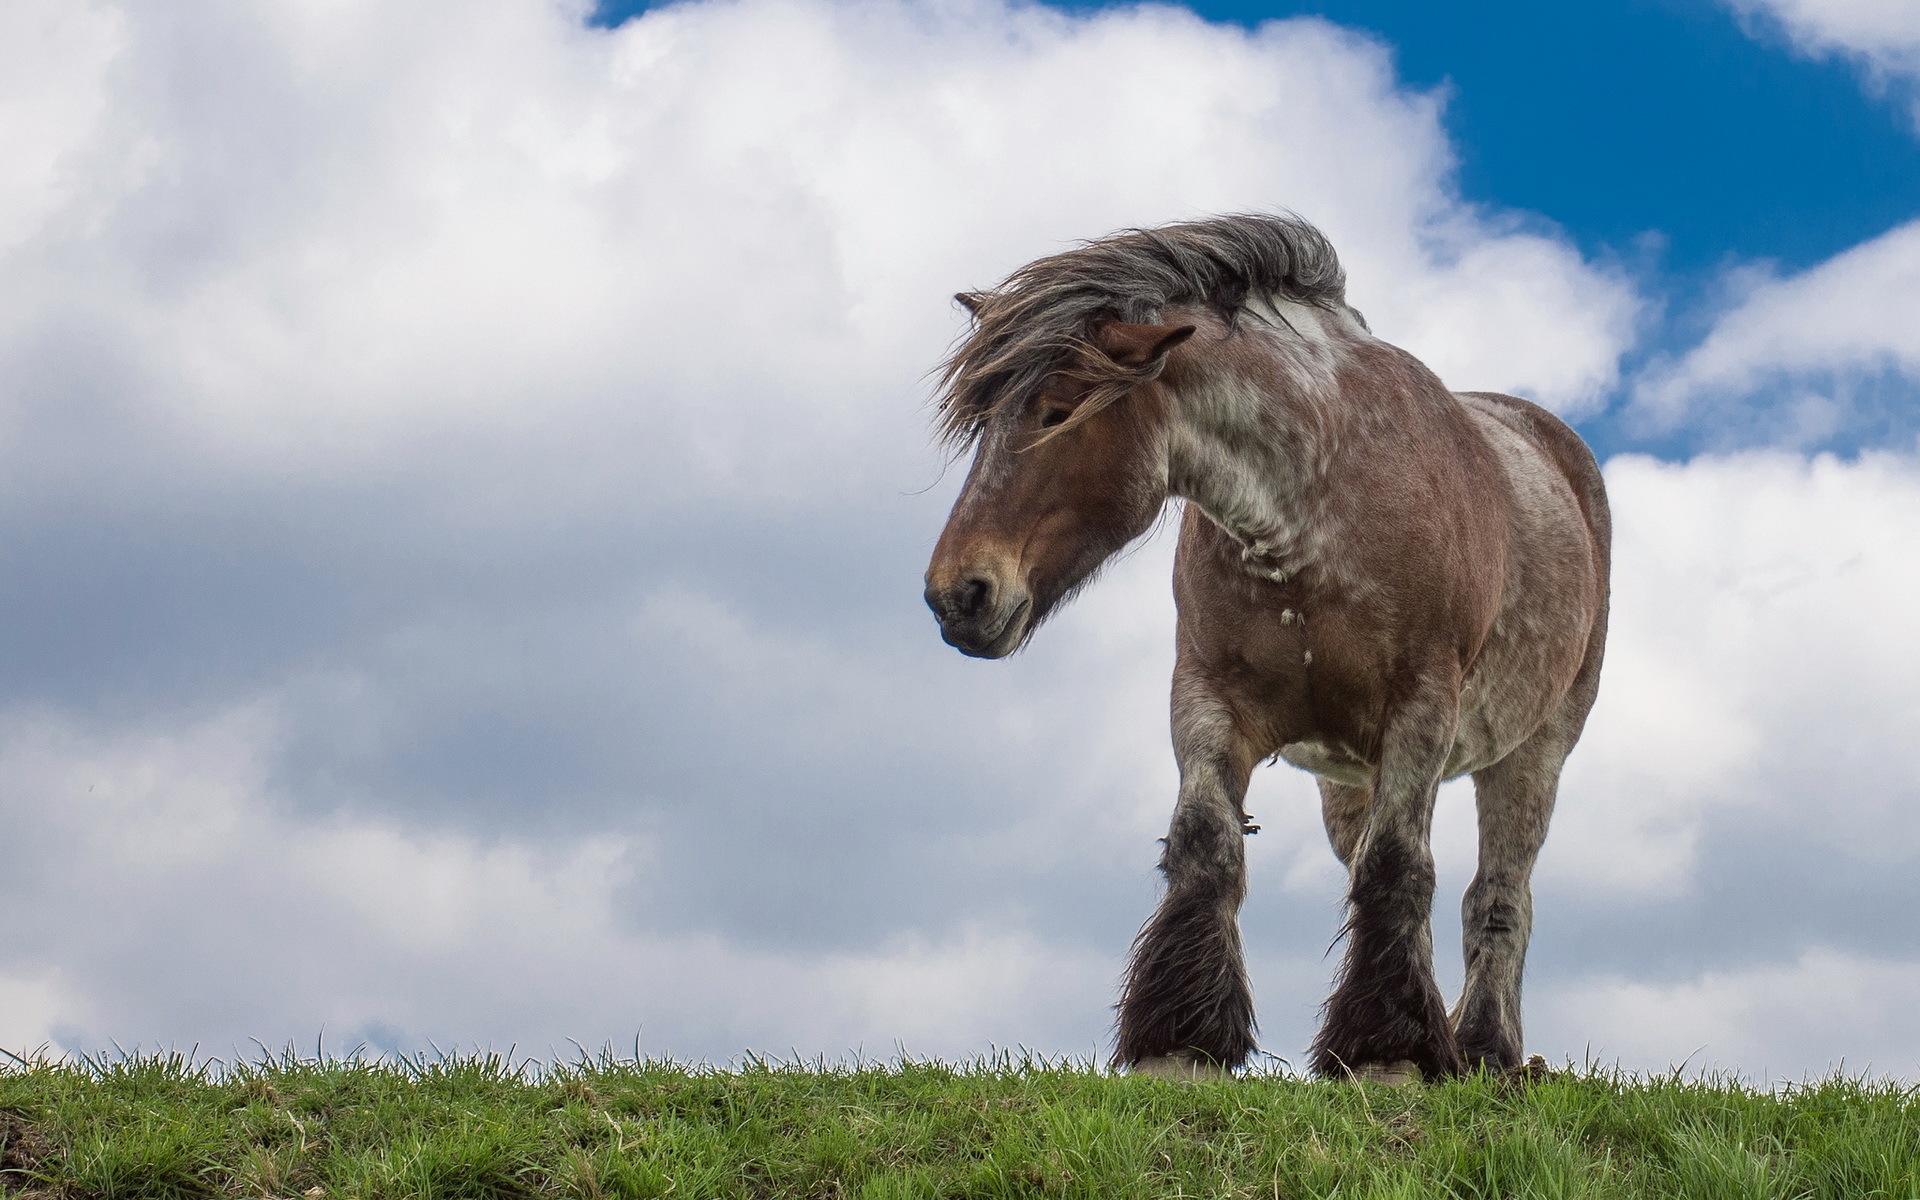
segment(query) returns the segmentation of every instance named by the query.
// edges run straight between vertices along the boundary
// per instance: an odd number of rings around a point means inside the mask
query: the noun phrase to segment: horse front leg
[[[1321,1076],[1403,1077],[1411,1066],[1430,1079],[1460,1073],[1465,1066],[1433,974],[1430,916],[1436,876],[1429,838],[1436,792],[1455,733],[1458,714],[1457,679],[1437,671],[1390,711],[1382,739],[1380,764],[1365,827],[1351,853],[1345,957],[1310,1058],[1312,1069]]]
[[[1147,1073],[1187,1076],[1224,1073],[1242,1065],[1255,1048],[1252,996],[1236,917],[1246,892],[1244,799],[1252,764],[1224,706],[1176,680],[1173,726],[1182,784],[1160,862],[1166,885],[1160,905],[1136,938],[1120,1003],[1114,1064]]]

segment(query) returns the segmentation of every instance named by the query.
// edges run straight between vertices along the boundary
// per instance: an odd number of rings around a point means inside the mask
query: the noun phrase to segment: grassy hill
[[[487,1055],[401,1062],[274,1060],[231,1067],[174,1056],[11,1064],[0,1070],[0,1191],[9,1197],[675,1197],[1564,1197],[1920,1199],[1920,1094],[1911,1088],[1841,1078],[1765,1093],[1720,1080],[1640,1079],[1599,1071],[1561,1073],[1523,1089],[1483,1077],[1426,1088],[1322,1083],[1280,1075],[1193,1085],[1112,1076],[1084,1066],[1003,1058],[962,1066],[928,1063],[843,1067],[755,1063],[737,1073],[658,1062],[602,1061],[528,1067]]]

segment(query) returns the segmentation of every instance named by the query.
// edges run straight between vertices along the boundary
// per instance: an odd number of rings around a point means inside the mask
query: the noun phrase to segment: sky
[[[1896,0],[1747,0],[1566,5],[1040,6],[989,0],[692,0],[638,11],[551,0],[14,2],[0,8],[0,1045],[16,1050],[485,1047],[567,1056],[576,1045],[729,1062],[744,1054],[1104,1054],[1125,948],[1158,891],[1153,864],[1175,792],[1164,705],[1171,658],[1170,537],[1148,539],[1009,662],[968,661],[942,645],[919,596],[924,564],[962,475],[930,439],[927,372],[964,326],[950,297],[1087,236],[1219,211],[1293,209],[1329,233],[1373,328],[1460,387],[1525,394],[1572,421],[1602,455],[1616,517],[1614,618],[1600,703],[1572,760],[1537,877],[1527,1048],[1550,1059],[1735,1070],[1759,1081],[1858,1070],[1920,1079],[1920,635],[1909,616],[1920,556],[1920,10]],[[1280,765],[1256,776],[1245,932],[1266,1051],[1297,1061],[1334,970],[1342,885],[1306,775]],[[1457,897],[1472,872],[1471,792],[1453,783],[1441,792],[1436,943],[1443,987],[1459,983]]]

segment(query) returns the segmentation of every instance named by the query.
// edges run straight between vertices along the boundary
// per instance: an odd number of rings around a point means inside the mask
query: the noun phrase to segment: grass
[[[1195,1085],[1114,1076],[1087,1066],[1002,1056],[965,1066],[919,1061],[841,1066],[753,1061],[739,1071],[606,1057],[564,1065],[516,1063],[491,1054],[398,1060],[269,1058],[237,1065],[167,1054],[14,1063],[0,1072],[0,1194],[154,1200],[235,1196],[391,1198],[622,1197],[1343,1197],[1437,1197],[1920,1200],[1920,1092],[1895,1084],[1843,1078],[1761,1092],[1727,1079],[1637,1078],[1601,1070],[1562,1073],[1523,1089],[1484,1077],[1411,1089],[1311,1082],[1282,1074]]]

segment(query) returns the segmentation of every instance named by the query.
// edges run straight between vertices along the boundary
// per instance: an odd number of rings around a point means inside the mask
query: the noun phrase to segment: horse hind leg
[[[1559,773],[1572,742],[1551,726],[1538,732],[1504,759],[1474,774],[1479,831],[1479,867],[1461,903],[1466,983],[1450,1017],[1467,1063],[1498,1072],[1514,1069],[1524,1061],[1521,997],[1522,976],[1533,916],[1530,877],[1553,811]]]
[[[1160,863],[1167,885],[1159,906],[1136,938],[1120,1004],[1114,1064],[1147,1073],[1189,1077],[1223,1074],[1242,1065],[1256,1047],[1252,996],[1236,917],[1246,891],[1243,802],[1250,772],[1227,718],[1203,705],[1176,705],[1175,742],[1181,769],[1181,789]]]

